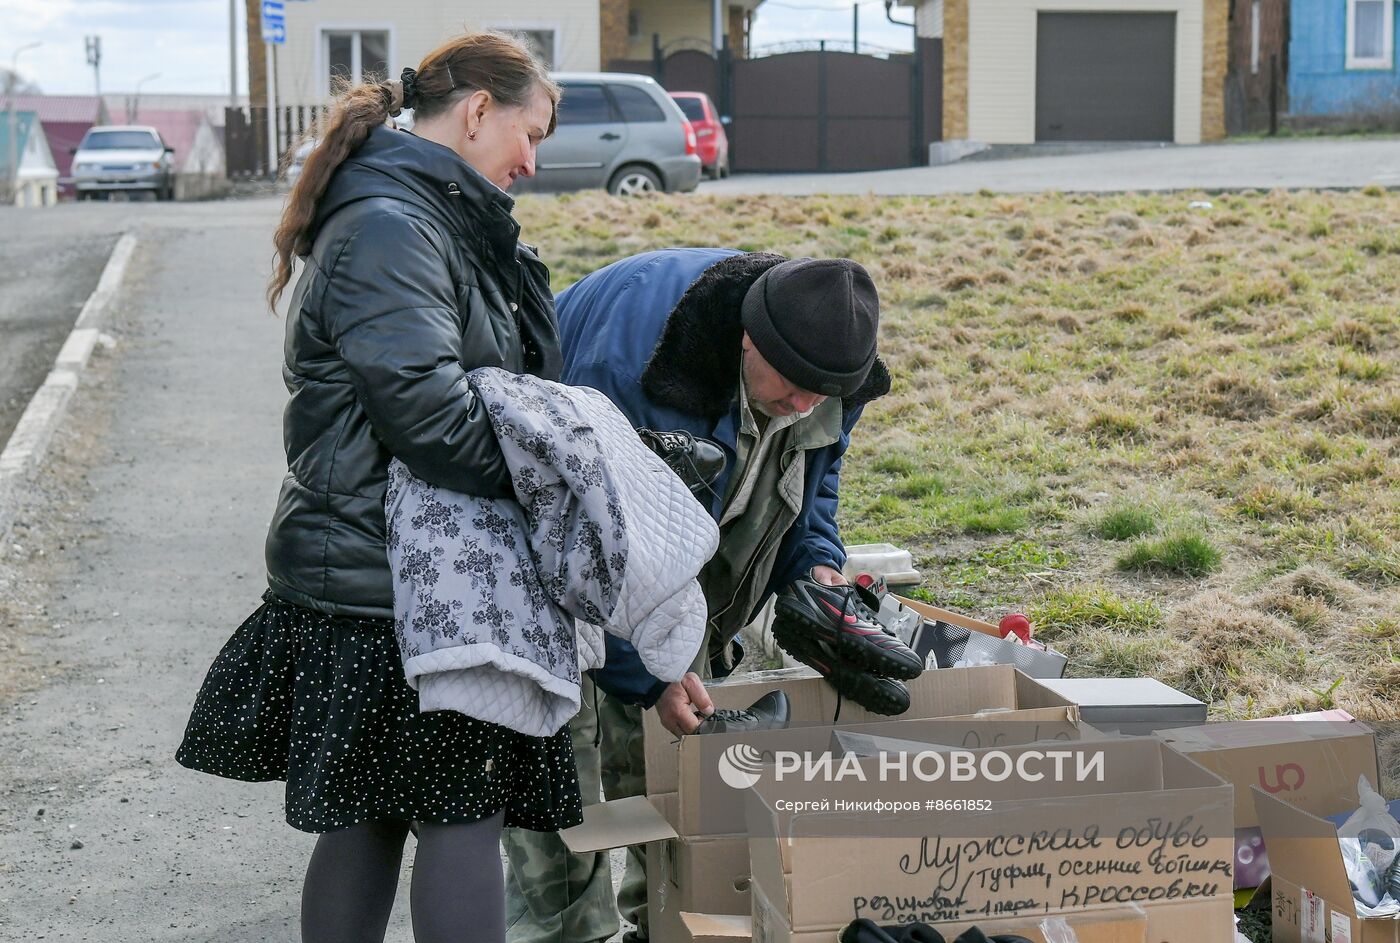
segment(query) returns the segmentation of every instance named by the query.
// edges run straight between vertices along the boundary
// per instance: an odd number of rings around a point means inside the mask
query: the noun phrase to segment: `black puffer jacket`
[[[284,442],[289,466],[266,543],[269,585],[284,600],[330,613],[392,618],[392,591],[385,544],[386,469],[391,456],[400,458],[417,477],[446,488],[482,496],[511,496],[510,482],[484,411],[465,380],[466,371],[488,365],[556,379],[560,368],[558,331],[546,267],[519,241],[512,200],[447,148],[401,131],[380,128],[339,168],[320,204],[314,246],[292,296],[287,321],[284,374],[291,397],[284,414]]]

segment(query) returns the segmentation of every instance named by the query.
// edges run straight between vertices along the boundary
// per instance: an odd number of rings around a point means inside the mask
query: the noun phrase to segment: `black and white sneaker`
[[[909,709],[911,701],[907,688],[899,681],[878,676],[854,666],[833,654],[830,648],[799,628],[794,632],[780,629],[780,620],[775,620],[773,626],[774,639],[780,647],[796,660],[817,670],[839,695],[872,712],[886,716],[899,716]]]
[[[682,480],[696,497],[712,493],[711,486],[725,468],[725,456],[723,450],[715,443],[684,431],[658,431],[638,428],[637,433],[645,445],[660,457]]]
[[[922,659],[900,639],[886,630],[876,615],[860,598],[854,586],[827,586],[808,579],[798,579],[776,602],[773,629],[775,641],[784,646],[784,636],[806,635],[826,645],[830,651],[847,663],[877,676],[911,681],[921,675],[924,665]]]

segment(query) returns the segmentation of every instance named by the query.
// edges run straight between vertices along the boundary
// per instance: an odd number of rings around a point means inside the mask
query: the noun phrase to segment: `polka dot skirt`
[[[417,694],[406,683],[391,620],[331,616],[285,602],[268,592],[263,605],[238,628],[213,663],[196,700],[176,761],[192,769],[241,781],[286,781],[286,822],[305,832],[326,832],[363,822],[390,819],[440,823],[472,822],[506,809],[505,825],[549,832],[581,822],[581,798],[568,728],[546,738],[532,737],[452,711],[418,712]]]

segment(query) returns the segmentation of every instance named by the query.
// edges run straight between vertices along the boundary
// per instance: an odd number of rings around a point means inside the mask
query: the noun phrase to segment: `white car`
[[[101,193],[129,191],[151,191],[157,200],[170,200],[174,198],[175,180],[173,149],[166,146],[155,128],[147,126],[97,126],[88,130],[78,147],[73,152],[72,176],[77,198],[81,200],[90,199]]]

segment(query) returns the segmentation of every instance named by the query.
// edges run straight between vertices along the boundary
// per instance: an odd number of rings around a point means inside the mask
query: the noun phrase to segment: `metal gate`
[[[884,58],[822,50],[735,61],[732,72],[731,160],[736,171],[851,171],[899,168],[923,163],[918,65],[912,57]]]
[[[658,49],[654,61],[614,61],[611,70],[649,73],[669,91],[698,91],[708,93],[727,122],[732,169],[743,172],[805,172],[878,170],[927,164],[927,143],[941,138],[941,43],[921,42],[915,54],[891,54],[888,58],[827,49],[823,42],[814,49],[752,58],[734,58],[726,47],[718,57],[691,48],[663,56]]]

